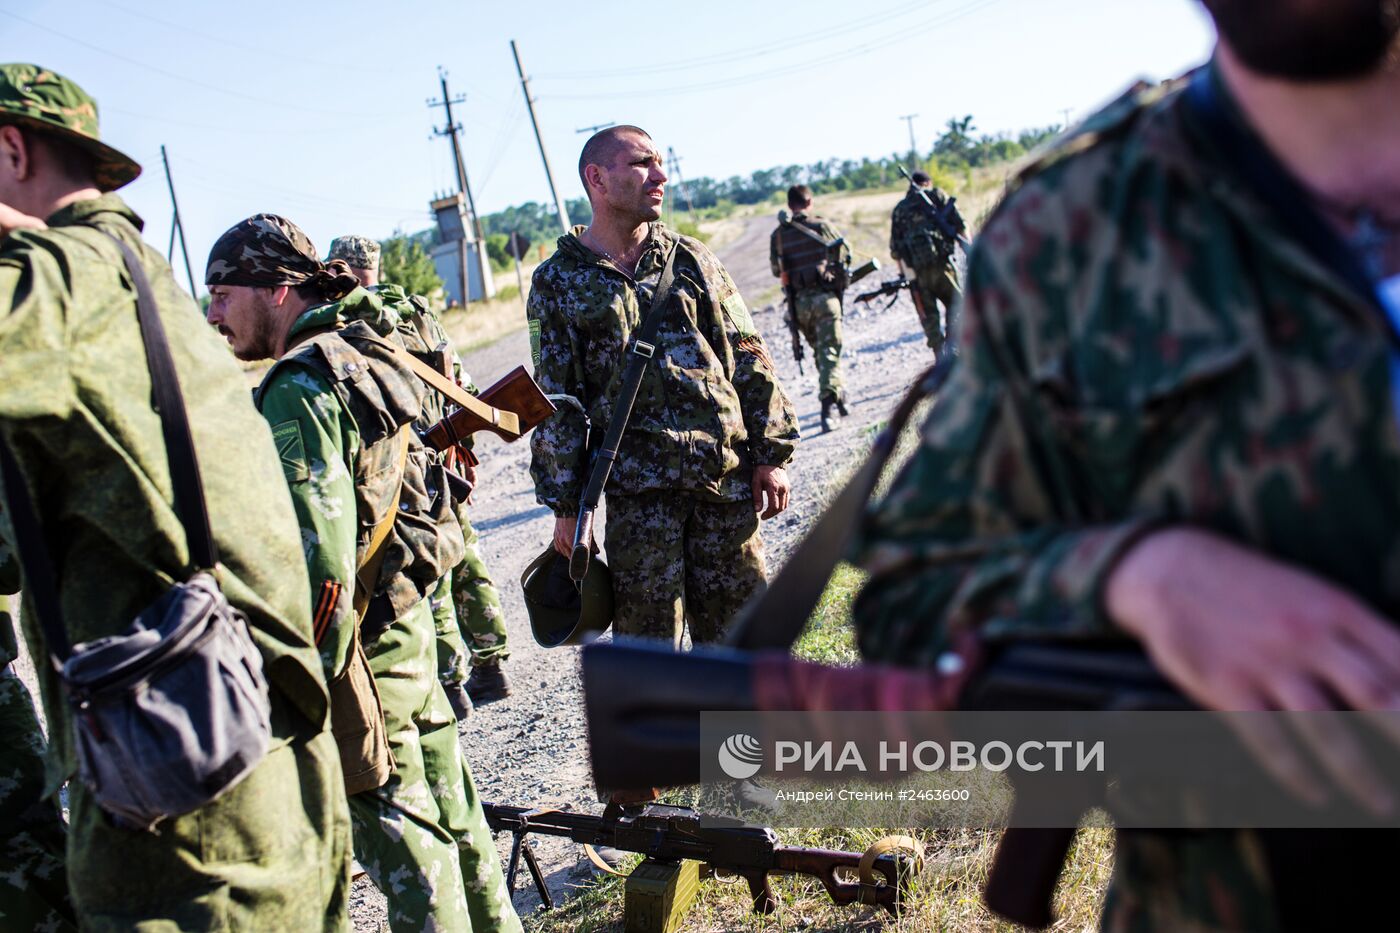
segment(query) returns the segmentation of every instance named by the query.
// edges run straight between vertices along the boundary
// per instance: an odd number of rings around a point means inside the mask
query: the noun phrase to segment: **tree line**
[[[672,211],[690,211],[704,218],[722,216],[735,207],[765,202],[797,184],[807,184],[818,194],[898,186],[902,182],[894,164],[921,163],[937,183],[945,183],[975,168],[1019,159],[1060,133],[1063,127],[1050,126],[1027,129],[1018,133],[978,134],[972,115],[950,119],[927,153],[893,153],[884,159],[832,159],[757,170],[747,176],[735,175],[725,179],[703,177],[686,180],[683,187],[673,179],[669,186]],[[512,261],[506,250],[509,233],[518,232],[533,244],[545,243],[547,253],[559,234],[559,222],[552,204],[531,201],[480,217],[489,256],[498,272],[510,268]],[[409,240],[395,248],[394,266],[404,265],[403,274],[421,286],[431,265],[425,251],[438,241],[435,228],[412,235],[397,237],[385,242],[384,278],[396,282],[389,260],[389,245],[394,239]],[[587,224],[592,218],[587,199],[578,198],[565,201],[571,224]]]

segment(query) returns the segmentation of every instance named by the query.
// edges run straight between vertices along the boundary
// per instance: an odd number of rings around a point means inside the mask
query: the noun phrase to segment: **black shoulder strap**
[[[174,508],[185,529],[191,562],[199,569],[213,569],[219,558],[212,538],[204,494],[185,406],[161,319],[145,273],[131,248],[107,233],[119,249],[137,295],[137,316],[152,383],[153,406],[160,418],[174,493]],[[51,655],[57,666],[71,654],[71,645],[62,622],[58,585],[32,496],[8,443],[0,442],[0,466],[16,538],[15,542],[24,578]]]
[[[633,408],[645,367],[654,354],[656,337],[665,306],[674,282],[674,265],[679,243],[678,238],[668,252],[662,272],[646,314],[633,335],[619,393],[614,402],[612,414],[586,486],[581,504],[581,510],[592,510],[597,507],[617,456],[619,447]]]
[[[726,644],[745,650],[788,650],[801,634],[822,595],[838,561],[844,556],[846,548],[900,435],[920,401],[936,395],[949,376],[958,357],[949,353],[918,378],[876,439],[868,459],[820,517],[761,596],[743,608],[732,627]]]

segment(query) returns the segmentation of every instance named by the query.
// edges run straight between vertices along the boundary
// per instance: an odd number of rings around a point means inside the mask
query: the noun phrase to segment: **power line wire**
[[[547,94],[548,98],[554,100],[579,100],[630,99],[685,94],[747,85],[772,78],[794,74],[862,56],[876,50],[905,42],[1001,2],[1001,0],[979,0],[936,20],[926,22],[920,28],[901,30],[898,34],[885,36],[827,57],[804,63],[787,65],[709,82],[633,91],[607,92],[587,94]]]

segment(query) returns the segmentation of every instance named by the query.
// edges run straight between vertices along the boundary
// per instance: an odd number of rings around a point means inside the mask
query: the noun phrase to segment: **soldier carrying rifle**
[[[959,292],[953,254],[966,227],[953,200],[941,190],[933,186],[926,172],[916,171],[911,175],[908,193],[894,208],[891,219],[890,252],[902,268],[906,266],[913,270],[911,293],[929,347],[939,356],[950,332],[952,303]]]

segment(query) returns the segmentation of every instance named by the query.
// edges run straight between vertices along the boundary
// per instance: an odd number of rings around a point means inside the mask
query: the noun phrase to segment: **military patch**
[[[532,364],[537,371],[539,369],[541,356],[541,328],[540,323],[537,319],[531,318],[527,322],[531,351]]]
[[[741,339],[753,336],[757,333],[756,328],[740,292],[736,291],[721,302],[723,308],[736,328]]]
[[[309,480],[310,474],[299,424],[294,419],[272,426],[273,439],[286,477],[289,483],[303,482]]]

